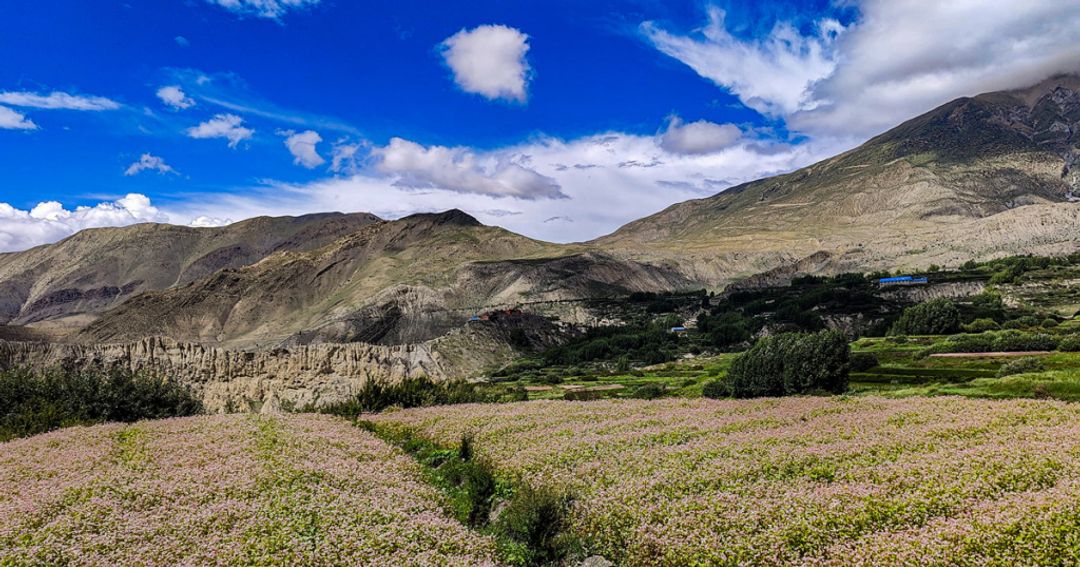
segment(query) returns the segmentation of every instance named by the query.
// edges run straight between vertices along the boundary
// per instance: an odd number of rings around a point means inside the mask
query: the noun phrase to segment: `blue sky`
[[[207,0],[128,2],[66,0],[4,4],[0,13],[0,249],[9,250],[55,240],[83,227],[144,221],[218,224],[260,214],[296,214],[326,210],[365,210],[390,218],[419,211],[461,207],[484,221],[550,240],[586,240],[677,201],[713,194],[735,183],[792,169],[844,150],[903,119],[960,95],[1024,85],[1052,72],[1073,69],[1077,60],[1077,1],[1054,1],[1002,9],[994,2],[960,1],[937,15],[932,2],[874,0],[835,2],[354,2],[321,0]],[[973,23],[982,31],[958,35]]]

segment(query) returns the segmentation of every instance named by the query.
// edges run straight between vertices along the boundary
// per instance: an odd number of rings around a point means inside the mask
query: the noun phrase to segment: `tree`
[[[732,396],[739,397],[782,396],[819,391],[842,393],[847,389],[849,368],[850,350],[846,337],[840,331],[829,330],[811,334],[787,333],[761,339],[749,350],[734,360],[728,378]]]
[[[900,318],[895,322],[890,330],[891,335],[930,335],[949,334],[955,332],[959,326],[960,316],[959,311],[954,303],[948,299],[940,298],[915,305],[904,310]]]

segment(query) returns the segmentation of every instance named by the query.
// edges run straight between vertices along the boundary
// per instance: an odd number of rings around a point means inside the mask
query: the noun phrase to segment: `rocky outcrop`
[[[232,351],[156,337],[122,344],[93,345],[0,341],[0,365],[4,368],[23,367],[80,370],[121,368],[174,379],[190,387],[210,412],[249,411],[276,411],[285,408],[328,404],[346,400],[367,380],[397,380],[407,376],[424,375],[443,379],[455,370],[444,363],[434,344],[383,346],[360,344],[315,345],[261,352]]]
[[[468,323],[436,339],[415,344],[381,345],[362,343],[312,344],[256,351],[229,350],[157,336],[123,343],[103,344],[58,343],[23,340],[0,340],[0,369],[25,368],[40,370],[59,368],[70,371],[124,369],[173,379],[188,386],[203,402],[208,412],[256,411],[267,412],[331,404],[349,399],[369,380],[393,382],[406,377],[426,376],[436,380],[471,378],[508,362],[518,355],[517,348],[543,349],[556,343],[570,330],[544,317],[518,312],[485,315],[485,320]]]

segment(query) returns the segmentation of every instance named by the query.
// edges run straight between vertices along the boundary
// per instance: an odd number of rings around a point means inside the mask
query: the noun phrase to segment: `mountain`
[[[536,241],[496,227],[485,226],[461,211],[414,215],[399,220],[371,222],[325,246],[310,250],[276,252],[249,266],[223,269],[203,278],[135,296],[88,325],[77,337],[82,342],[123,342],[160,334],[177,340],[245,348],[261,348],[327,342],[362,342],[385,345],[414,344],[437,338],[465,325],[471,315],[495,309],[511,309],[526,303],[539,310],[542,305],[595,297],[689,287],[690,281],[672,270],[619,259],[591,250]]]
[[[794,172],[740,185],[711,197],[676,204],[654,215],[630,223],[589,244],[625,258],[661,265],[674,265],[689,278],[715,286],[802,261],[818,271],[829,272],[906,269],[1021,253],[1066,253],[1080,248],[1080,205],[1072,203],[1080,192],[1080,76],[1063,74],[1027,89],[992,93],[958,99],[904,123],[850,151]]]
[[[415,345],[460,331],[474,315],[501,310],[541,337],[551,333],[531,315],[556,315],[573,323],[603,319],[606,314],[591,312],[581,302],[637,292],[719,287],[735,282],[780,283],[796,274],[905,269],[1020,253],[1065,253],[1080,248],[1080,161],[1080,77],[1065,74],[1026,89],[958,99],[908,121],[850,151],[791,173],[740,185],[709,198],[680,203],[590,243],[563,245],[542,242],[483,224],[457,210],[387,221],[365,214],[253,219],[222,228],[202,229],[150,224],[84,231],[58,243],[0,257],[0,338],[33,338],[35,333],[86,343],[118,343],[156,336],[225,348],[264,349],[331,343],[363,343],[386,346]]]
[[[87,229],[55,244],[40,246],[23,252],[0,254],[0,324],[27,325],[58,331],[83,325],[105,311],[144,291],[159,290],[193,281],[225,269],[250,265],[276,252],[313,250],[379,220],[374,215],[330,213],[278,218],[259,217],[218,228],[198,228],[150,223],[118,228]]]

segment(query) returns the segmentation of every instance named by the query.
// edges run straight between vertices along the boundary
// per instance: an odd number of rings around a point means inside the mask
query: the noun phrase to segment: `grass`
[[[880,365],[865,371],[851,373],[850,393],[857,395],[883,395],[891,397],[953,395],[978,398],[1043,397],[1080,402],[1080,353],[1055,352],[1039,357],[1046,371],[1002,378],[997,377],[1000,366],[1011,359],[989,356],[977,356],[957,358],[924,357],[920,354],[933,344],[946,340],[946,336],[914,336],[910,337],[874,337],[858,339],[852,343],[852,352],[873,353]],[[490,387],[532,387],[527,396],[529,400],[560,400],[571,389],[598,389],[594,397],[616,399],[633,399],[635,390],[647,384],[658,384],[664,387],[665,397],[684,398],[700,397],[705,384],[725,377],[737,352],[707,356],[699,356],[624,372],[607,371],[603,366],[573,368],[548,367],[524,377],[500,382]],[[1059,332],[1065,331],[1073,322],[1067,321],[1059,327]]]

